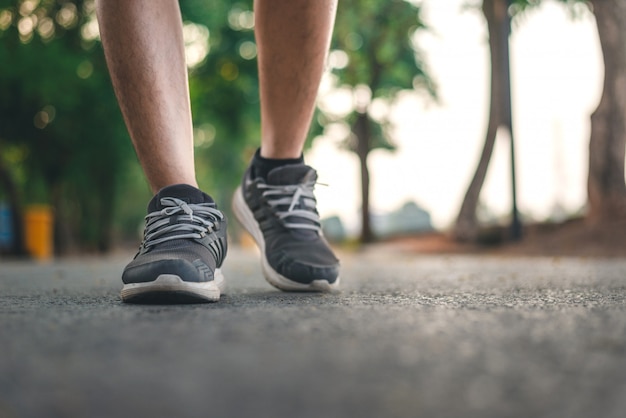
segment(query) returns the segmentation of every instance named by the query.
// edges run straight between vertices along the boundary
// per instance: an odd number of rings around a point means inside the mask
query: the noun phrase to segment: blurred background
[[[587,243],[599,255],[625,255],[626,187],[624,173],[626,101],[625,12],[621,0],[340,0],[335,32],[304,159],[318,170],[321,183],[316,190],[326,236],[338,245],[357,248],[365,242],[391,242],[420,251],[447,251],[496,246],[548,252],[558,247],[581,248]],[[138,245],[150,192],[134,153],[113,94],[102,51],[93,0],[0,0],[0,254],[44,258],[69,254],[104,252]],[[259,105],[252,1],[181,0],[195,133],[198,183],[229,213],[230,198],[259,142]],[[229,227],[233,242],[247,241],[233,221]]]

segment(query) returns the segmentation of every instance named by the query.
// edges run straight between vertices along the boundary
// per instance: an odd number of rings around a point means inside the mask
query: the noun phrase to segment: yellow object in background
[[[26,248],[30,255],[39,260],[46,260],[51,258],[53,254],[53,213],[51,207],[44,205],[33,205],[26,207],[24,218],[24,224],[25,244]]]

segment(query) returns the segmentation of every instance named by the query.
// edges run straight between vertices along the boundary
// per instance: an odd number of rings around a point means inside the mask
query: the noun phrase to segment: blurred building
[[[405,203],[398,209],[392,212],[384,214],[374,214],[371,219],[372,225],[372,229],[377,237],[384,238],[393,236],[404,235],[428,232],[434,230],[431,220],[431,216],[429,212],[422,208],[414,202],[410,201]]]
[[[371,218],[371,224],[373,232],[377,238],[385,238],[404,235],[416,234],[433,231],[433,227],[430,213],[412,201],[404,203],[399,209],[386,213],[372,213]],[[322,228],[327,239],[333,242],[341,242],[348,238],[358,237],[359,233],[360,220],[360,214],[353,218],[344,220],[340,217],[335,215],[322,219]]]

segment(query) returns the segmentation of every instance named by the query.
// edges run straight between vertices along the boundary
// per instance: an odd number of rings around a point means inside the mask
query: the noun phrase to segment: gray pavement
[[[174,306],[137,306],[121,304],[119,276],[128,256],[76,259],[40,264],[0,260],[0,417],[110,417],[115,416],[254,417],[624,417],[626,409],[626,259],[620,260],[399,255],[388,249],[372,249],[357,255],[343,255],[343,290],[340,294],[320,295],[285,294],[273,289],[261,279],[255,252],[233,249],[224,270],[231,287],[218,304]]]

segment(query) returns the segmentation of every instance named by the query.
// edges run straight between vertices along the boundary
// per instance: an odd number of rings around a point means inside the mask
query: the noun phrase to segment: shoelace
[[[224,219],[224,215],[220,211],[216,209],[214,203],[189,204],[179,199],[171,197],[167,197],[159,200],[164,209],[150,213],[146,217],[146,226],[144,234],[143,247],[147,248],[170,240],[181,239],[199,239],[216,229],[216,224]],[[182,214],[188,215],[188,219],[183,215],[179,219],[186,222],[170,224],[170,217],[178,214]]]
[[[315,210],[315,202],[314,189],[315,181],[311,180],[306,182],[294,185],[269,185],[261,182],[258,186],[261,189],[265,189],[262,194],[267,198],[269,205],[273,207],[278,218],[282,220],[285,227],[295,229],[306,229],[313,230],[321,234],[320,219],[319,215]],[[310,220],[313,224],[300,222],[288,222],[288,218],[297,218]],[[289,205],[287,210],[279,210],[278,207]],[[295,207],[299,204],[300,208]]]

